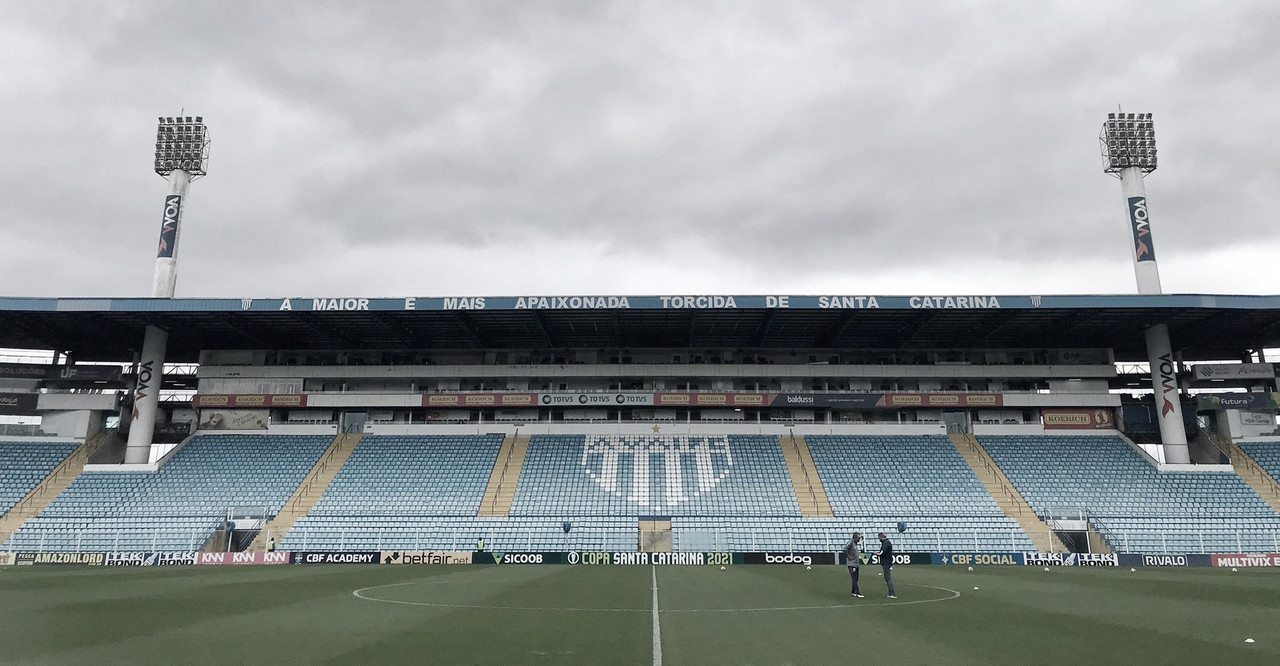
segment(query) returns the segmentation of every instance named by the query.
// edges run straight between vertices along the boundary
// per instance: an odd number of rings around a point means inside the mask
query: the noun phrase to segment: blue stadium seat
[[[234,506],[265,507],[270,514],[279,510],[333,440],[326,436],[202,435],[195,437],[156,472],[83,472],[39,515],[26,521],[4,544],[5,549],[50,552],[89,551],[187,551],[201,548],[226,518],[227,509]]]
[[[1160,472],[1122,439],[1114,436],[982,436],[979,440],[1029,504],[1039,512],[1084,508],[1090,515],[1090,522],[1117,552],[1148,553],[1275,552],[1280,543],[1280,516],[1233,472]]]

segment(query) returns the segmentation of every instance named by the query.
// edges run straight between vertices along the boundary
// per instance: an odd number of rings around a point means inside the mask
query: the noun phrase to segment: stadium
[[[1255,568],[1280,566],[1280,447],[1275,370],[1265,350],[1280,348],[1280,296],[1161,294],[1141,183],[1155,162],[1149,114],[1112,114],[1103,128],[1104,153],[1130,204],[1138,295],[969,294],[424,296],[175,299],[176,250],[187,186],[206,166],[208,141],[201,117],[160,118],[155,170],[170,179],[151,298],[0,298],[0,347],[46,353],[50,362],[0,364],[0,413],[26,422],[0,426],[0,554],[9,638],[0,658],[17,662],[231,660],[662,663],[828,662],[847,648],[834,638],[852,621],[869,629],[859,640],[899,654],[904,662],[1039,662],[1095,640],[1120,662],[1273,661],[1280,655],[1275,578]],[[899,596],[850,600],[844,547],[853,532],[889,536]],[[861,568],[866,596],[880,597],[879,556],[868,552]],[[1026,639],[1010,642],[959,628],[1012,626]],[[902,648],[902,636],[933,626],[932,640]]]

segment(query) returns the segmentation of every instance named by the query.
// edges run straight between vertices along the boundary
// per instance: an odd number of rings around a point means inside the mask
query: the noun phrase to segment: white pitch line
[[[652,566],[652,579],[653,583],[652,594],[653,652],[653,666],[661,666],[662,662],[659,613],[658,598],[658,588],[656,576],[656,566]]]

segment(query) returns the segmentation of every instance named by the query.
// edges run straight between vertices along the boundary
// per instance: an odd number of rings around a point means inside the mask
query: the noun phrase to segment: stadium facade
[[[151,298],[0,298],[0,347],[52,351],[51,365],[0,364],[0,415],[41,416],[40,427],[8,433],[0,445],[0,538],[25,560],[195,562],[195,551],[287,548],[319,562],[334,552],[382,563],[471,561],[471,545],[535,553],[614,552],[613,560],[724,560],[684,554],[751,552],[743,561],[807,562],[835,552],[852,531],[900,533],[899,549],[975,561],[1062,561],[1061,550],[1088,553],[1070,561],[1119,562],[1094,555],[1280,553],[1280,444],[1275,373],[1263,350],[1280,347],[1280,296],[1162,294],[1142,178],[1157,166],[1151,114],[1110,114],[1101,135],[1106,172],[1120,177],[1133,239],[1137,295],[590,295],[176,299],[177,251],[190,181],[206,173],[210,141],[201,117],[160,118],[154,170],[168,180]],[[164,372],[166,364],[186,364],[190,372]],[[266,561],[249,553],[229,563]]]

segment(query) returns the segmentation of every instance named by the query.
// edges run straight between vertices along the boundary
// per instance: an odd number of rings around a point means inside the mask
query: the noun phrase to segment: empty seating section
[[[805,437],[837,521],[827,525],[812,523],[802,535],[809,543],[824,542],[827,537],[820,531],[832,526],[846,542],[851,531],[896,533],[897,522],[907,523],[907,531],[894,537],[896,548],[916,547],[928,550],[1033,550],[1030,539],[1015,520],[1004,515],[948,438],[941,436],[891,436],[813,435]],[[754,538],[771,538],[769,530],[754,530]]]
[[[977,515],[1004,516],[1000,510],[948,438],[940,436],[808,436],[806,440],[836,516],[888,515],[909,516]]]
[[[1242,442],[1238,445],[1260,466],[1274,479],[1280,480],[1280,441],[1257,441],[1255,442]]]
[[[480,533],[501,526],[501,522],[475,518],[504,438],[500,435],[461,435],[457,436],[365,436],[312,510],[297,522],[281,542],[281,548],[365,550],[370,549],[471,549]]]
[[[777,437],[754,435],[701,436],[685,435],[662,436],[540,435],[532,437],[509,515],[516,516],[635,516],[648,515],[683,516],[801,516]]]
[[[556,519],[546,518],[489,518],[445,516],[429,517],[379,517],[328,516],[303,518],[283,539],[281,547],[288,550],[390,550],[470,551],[476,547],[478,539],[483,538],[487,551],[549,551],[582,550],[632,551],[637,548],[637,524],[634,518],[611,518],[593,517]],[[570,522],[570,531],[564,531],[564,522]]]
[[[83,472],[38,516],[25,522],[5,544],[5,549],[54,551],[153,550],[191,550],[203,546],[231,506],[266,507],[271,514],[278,510],[305,477],[333,438],[326,436],[202,435],[195,437],[156,472]]]
[[[1116,551],[1187,553],[1212,552],[1274,552],[1280,540],[1280,517],[1233,472],[1160,472],[1120,438],[1111,436],[982,436],[981,443],[1034,510],[1059,512],[1086,507],[1094,525]]]
[[[50,473],[78,447],[78,443],[72,442],[26,440],[0,440],[0,516],[9,511],[28,493],[42,482]]]
[[[365,436],[309,514],[314,516],[368,515],[373,516],[411,516],[436,515],[474,516],[477,512],[503,440],[501,435],[477,436]]]

